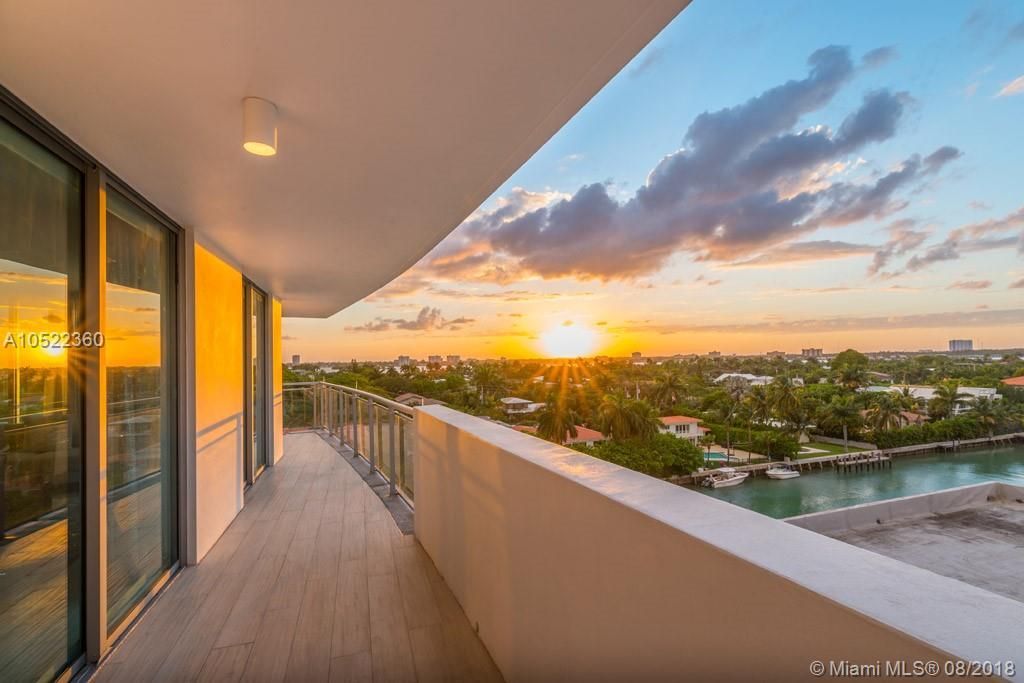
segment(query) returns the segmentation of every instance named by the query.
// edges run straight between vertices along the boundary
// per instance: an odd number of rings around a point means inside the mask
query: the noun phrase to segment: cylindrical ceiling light
[[[277,107],[271,102],[257,97],[248,97],[243,100],[243,148],[250,153],[259,156],[274,156],[277,152]]]

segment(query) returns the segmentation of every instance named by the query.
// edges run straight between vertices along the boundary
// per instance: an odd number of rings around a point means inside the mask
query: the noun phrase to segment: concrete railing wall
[[[440,406],[416,409],[416,533],[508,681],[693,680],[804,680],[812,661],[943,660],[949,656],[990,661],[1019,657],[1024,613],[1023,604],[867,551]]]
[[[867,503],[788,518],[788,523],[823,534],[832,534],[871,527],[900,519],[906,519],[932,514],[940,514],[981,504],[993,499],[1012,500],[1024,499],[1024,487],[1013,486],[998,482],[989,482],[958,487],[935,492]]]

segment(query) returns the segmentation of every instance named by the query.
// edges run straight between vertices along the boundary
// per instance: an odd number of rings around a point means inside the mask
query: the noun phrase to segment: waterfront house
[[[660,424],[658,429],[660,433],[672,435],[674,437],[687,440],[696,445],[699,445],[701,438],[708,430],[700,426],[701,419],[688,416],[674,415],[674,416],[659,417]]]

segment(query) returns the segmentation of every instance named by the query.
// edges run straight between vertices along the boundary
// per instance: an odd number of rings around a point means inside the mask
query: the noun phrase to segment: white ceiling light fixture
[[[250,153],[259,156],[276,156],[278,143],[277,126],[277,106],[264,98],[248,97],[243,100],[243,148]]]

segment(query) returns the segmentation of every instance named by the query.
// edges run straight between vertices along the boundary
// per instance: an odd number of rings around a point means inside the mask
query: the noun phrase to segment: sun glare
[[[592,329],[576,324],[571,321],[567,321],[540,334],[541,347],[546,355],[553,358],[572,358],[590,355],[594,350],[596,343],[596,334]]]

